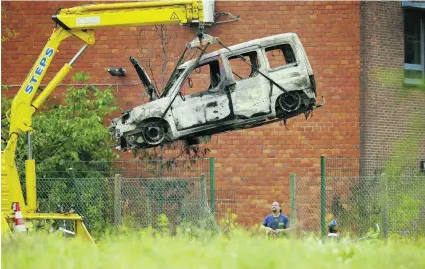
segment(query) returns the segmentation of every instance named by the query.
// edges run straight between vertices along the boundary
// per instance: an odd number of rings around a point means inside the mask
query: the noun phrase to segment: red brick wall
[[[288,130],[280,123],[248,130],[233,132],[214,136],[206,146],[211,149],[210,156],[216,157],[216,185],[218,189],[238,189],[238,206],[236,213],[244,224],[251,225],[260,222],[269,211],[269,204],[275,200],[285,203],[284,212],[289,214],[289,174],[294,171],[300,177],[314,177],[320,174],[319,155],[359,157],[359,127],[360,15],[359,2],[295,2],[279,1],[271,2],[221,1],[216,3],[216,12],[228,12],[241,17],[240,21],[215,26],[207,31],[211,34],[217,36],[227,45],[284,32],[294,32],[298,34],[304,46],[316,76],[318,94],[325,97],[327,101],[325,108],[314,112],[314,117],[306,121],[302,116],[288,121]],[[81,58],[77,60],[69,77],[79,71],[85,71],[92,76],[92,83],[130,83],[139,81],[128,59],[132,55],[138,57],[141,63],[146,66],[146,61],[158,52],[159,41],[155,36],[154,27],[130,27],[96,31],[96,45],[88,48]],[[2,56],[2,84],[21,84],[43,47],[54,26],[51,16],[58,7],[68,7],[80,4],[79,2],[1,2],[8,18],[2,22],[2,29],[8,27],[16,29],[20,34],[18,38],[3,45]],[[73,37],[63,42],[43,83],[52,77],[65,61],[69,61],[83,44]],[[118,87],[117,96],[123,109],[128,109],[147,100],[141,85]],[[194,39],[195,29],[191,30],[178,26],[169,26],[177,37],[171,51],[176,58],[182,51],[184,42]],[[128,70],[128,76],[123,79],[112,78],[104,69],[109,66],[121,66]],[[137,45],[137,36],[142,29],[144,34],[141,45]],[[69,78],[63,83],[72,83]],[[159,65],[154,65],[156,72]]]

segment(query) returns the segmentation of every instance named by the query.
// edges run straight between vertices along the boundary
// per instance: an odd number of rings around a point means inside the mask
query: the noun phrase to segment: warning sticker
[[[96,16],[92,17],[77,17],[76,20],[76,24],[77,26],[88,25],[93,25],[100,24],[100,18],[99,16]]]
[[[179,18],[175,12],[173,12],[170,18],[171,19],[173,19],[178,20]]]

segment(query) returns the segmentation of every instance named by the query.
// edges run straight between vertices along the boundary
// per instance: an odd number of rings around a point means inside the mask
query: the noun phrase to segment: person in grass
[[[265,217],[261,226],[261,229],[266,230],[266,234],[271,236],[274,238],[279,237],[283,237],[289,230],[289,218],[285,215],[282,212],[282,210],[279,203],[275,201],[275,202],[272,203],[271,208],[271,214],[270,214]]]

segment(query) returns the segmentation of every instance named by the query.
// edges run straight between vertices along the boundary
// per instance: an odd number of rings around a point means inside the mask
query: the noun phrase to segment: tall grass
[[[61,238],[53,235],[37,234],[29,236],[20,236],[12,239],[2,238],[2,269],[37,268],[59,268],[63,269],[74,268],[118,269],[123,268],[141,268],[145,269],[158,268],[180,268],[184,269],[195,268],[257,269],[264,268],[270,269],[275,268],[317,269],[322,268],[354,268],[359,269],[374,268],[396,268],[411,269],[425,268],[425,240],[410,241],[396,238],[392,238],[387,241],[361,241],[321,242],[316,238],[291,239],[287,238],[275,240],[269,239],[262,235],[254,235],[242,230],[238,230],[229,235],[216,235],[207,233],[196,237],[180,234],[176,236],[160,235],[153,236],[148,231],[138,232],[128,232],[124,235],[113,235],[100,241],[96,245],[76,239]]]

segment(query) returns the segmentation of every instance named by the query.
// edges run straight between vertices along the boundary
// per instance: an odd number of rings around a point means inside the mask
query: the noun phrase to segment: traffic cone
[[[15,205],[15,221],[14,232],[26,232],[27,230],[23,219],[23,215],[20,209],[20,207],[19,202],[16,202]]]

